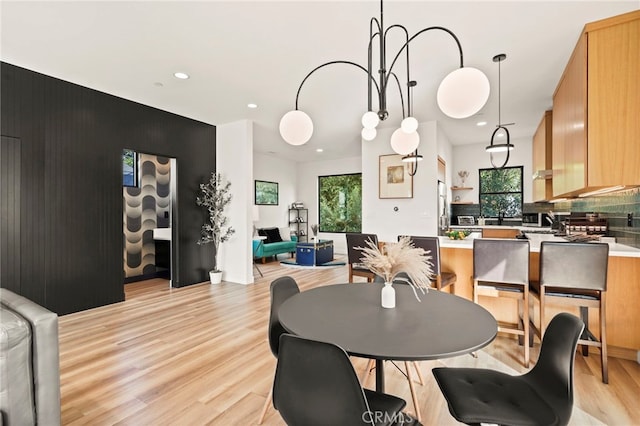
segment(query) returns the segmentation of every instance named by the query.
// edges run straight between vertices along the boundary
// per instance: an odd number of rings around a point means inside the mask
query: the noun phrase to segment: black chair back
[[[361,263],[361,261],[363,254],[361,250],[356,249],[356,247],[367,247],[367,241],[372,241],[377,247],[378,241],[377,234],[350,233],[346,233],[346,239],[348,254],[348,263],[351,264]]]
[[[606,291],[607,283],[607,272],[609,245],[605,243],[577,243],[542,241],[540,255],[540,285],[567,288]]]
[[[410,236],[410,238],[413,243],[415,247],[421,248],[430,255],[430,261],[432,265],[434,275],[440,275],[441,273],[440,250],[439,245],[439,241],[438,237]]]
[[[285,276],[276,279],[271,283],[270,290],[270,295],[271,301],[269,322],[268,329],[269,344],[272,352],[276,358],[278,357],[279,347],[279,339],[281,334],[286,333],[286,331],[279,322],[278,311],[280,307],[287,299],[300,292],[297,283],[292,277]]]
[[[490,282],[513,284],[517,284],[525,286],[529,285],[529,240],[491,239],[479,239],[477,238],[473,240],[473,276],[474,280]]]
[[[280,349],[273,391],[273,400],[274,406],[288,425],[357,425],[374,424],[367,421],[372,417],[366,414],[369,410],[369,406],[349,358],[344,350],[333,344],[310,340],[284,333],[280,338]]]
[[[552,407],[559,420],[558,424],[567,424],[571,416],[573,405],[573,387],[574,363],[578,340],[584,329],[584,323],[577,317],[568,313],[559,313],[551,320],[542,340],[540,353],[538,361],[531,371],[525,374],[524,378],[535,387],[548,404]]]

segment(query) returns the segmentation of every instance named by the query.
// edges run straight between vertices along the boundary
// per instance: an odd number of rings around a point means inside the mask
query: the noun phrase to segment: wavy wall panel
[[[123,225],[124,239],[123,256],[124,274],[125,278],[132,278],[156,273],[155,244],[153,237],[153,229],[170,226],[169,219],[165,218],[165,211],[168,215],[170,207],[170,177],[171,171],[170,160],[164,157],[139,153],[140,183],[140,188],[123,187]]]

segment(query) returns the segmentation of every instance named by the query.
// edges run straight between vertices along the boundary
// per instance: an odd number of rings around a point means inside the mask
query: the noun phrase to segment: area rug
[[[284,260],[280,261],[281,266],[290,267],[304,269],[308,269],[321,268],[325,269],[330,268],[335,268],[347,265],[346,263],[341,261],[332,261],[324,263],[320,265],[300,265],[293,259],[289,260]]]

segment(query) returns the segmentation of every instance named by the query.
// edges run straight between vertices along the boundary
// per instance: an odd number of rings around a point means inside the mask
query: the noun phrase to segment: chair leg
[[[524,350],[524,357],[525,367],[529,369],[530,363],[530,337],[529,310],[529,292],[526,284],[524,287],[523,312]]]
[[[373,369],[375,365],[375,361],[373,359],[369,359],[367,363],[367,365],[360,378],[360,382],[362,387],[366,387],[366,383],[370,375],[371,368],[372,369]]]
[[[410,390],[414,407],[415,415],[418,421],[421,421],[421,415],[418,402],[417,396],[414,388],[413,381],[410,368],[406,360],[404,363]]]
[[[267,397],[260,416],[258,421],[258,425],[260,425],[263,423],[266,413],[268,409],[271,404],[272,400],[273,386],[269,389],[269,393]]]
[[[580,311],[580,316],[585,325],[585,328],[582,335],[580,339],[589,340],[588,328],[589,326],[588,311],[588,307],[581,306],[579,309]],[[588,357],[589,349],[588,345],[581,345],[582,353],[583,356]]]
[[[412,361],[412,363],[414,367],[417,374],[419,381],[417,382],[421,385],[424,385],[424,381],[421,371],[417,362],[416,361]]]
[[[603,383],[608,384],[608,363],[607,354],[606,331],[606,311],[605,296],[605,292],[600,292],[600,313],[599,311],[600,318],[600,333],[601,353],[601,357],[602,379]]]

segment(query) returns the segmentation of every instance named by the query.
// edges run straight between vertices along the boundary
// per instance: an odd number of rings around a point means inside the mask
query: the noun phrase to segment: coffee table
[[[333,240],[315,240],[310,242],[298,242],[296,246],[296,262],[298,265],[309,266],[317,266],[332,261],[334,257],[333,244]]]

